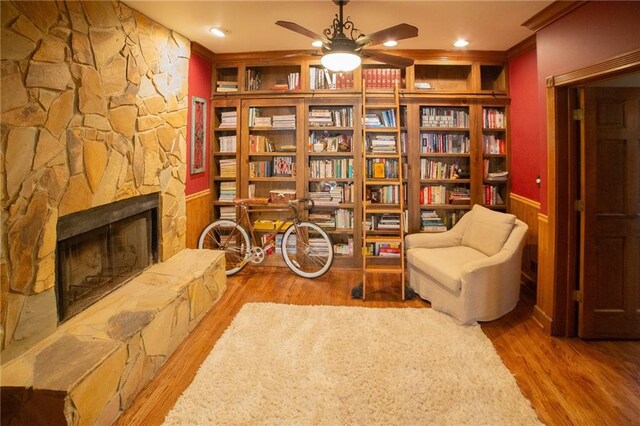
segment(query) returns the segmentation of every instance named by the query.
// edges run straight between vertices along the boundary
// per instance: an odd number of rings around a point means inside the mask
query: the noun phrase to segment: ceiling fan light
[[[335,52],[333,53],[328,53],[323,56],[321,60],[323,66],[330,71],[341,72],[351,71],[355,69],[359,66],[361,62],[361,58],[357,55],[353,53],[345,52]]]
[[[316,40],[311,43],[313,45],[311,46],[317,47],[321,47],[323,46],[323,42],[319,40]]]
[[[469,45],[469,41],[468,41],[464,39],[458,39],[452,44],[456,47],[465,47]]]
[[[394,40],[389,40],[383,43],[383,45],[387,47],[392,47],[397,46],[398,42]]]

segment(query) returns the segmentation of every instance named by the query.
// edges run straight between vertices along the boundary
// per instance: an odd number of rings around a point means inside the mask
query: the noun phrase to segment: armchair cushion
[[[430,249],[422,248],[418,248],[407,251],[407,261],[444,286],[453,292],[459,292],[461,288],[461,277],[466,265],[479,260],[488,258],[484,254],[472,248],[464,246],[453,246],[455,247],[437,248]]]
[[[488,256],[492,256],[498,253],[503,247],[512,231],[516,218],[514,215],[497,212],[476,204],[473,208],[469,224],[468,224],[462,237],[461,244],[483,253]]]

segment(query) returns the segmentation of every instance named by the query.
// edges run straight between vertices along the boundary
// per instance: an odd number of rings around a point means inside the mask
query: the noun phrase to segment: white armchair
[[[522,254],[528,226],[513,215],[493,211],[476,204],[471,211],[464,215],[452,229],[443,233],[422,233],[409,235],[405,238],[408,269],[409,285],[424,299],[430,301],[433,309],[449,314],[462,324],[467,324],[476,321],[490,321],[498,318],[514,309],[519,299]]]

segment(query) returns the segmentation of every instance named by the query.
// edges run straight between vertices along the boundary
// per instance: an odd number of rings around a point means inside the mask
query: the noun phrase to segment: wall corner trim
[[[551,24],[587,2],[588,1],[555,1],[530,18],[521,25],[524,26],[532,31],[536,32]]]

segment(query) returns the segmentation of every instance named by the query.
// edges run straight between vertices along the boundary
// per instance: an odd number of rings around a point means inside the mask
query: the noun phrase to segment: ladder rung
[[[375,243],[376,242],[397,242],[402,243],[403,241],[403,237],[397,236],[382,236],[376,235],[378,236],[366,237],[365,238],[365,242]]]
[[[374,272],[378,273],[383,272],[398,273],[402,272],[402,268],[401,265],[368,265],[363,269],[365,273],[366,272]]]

